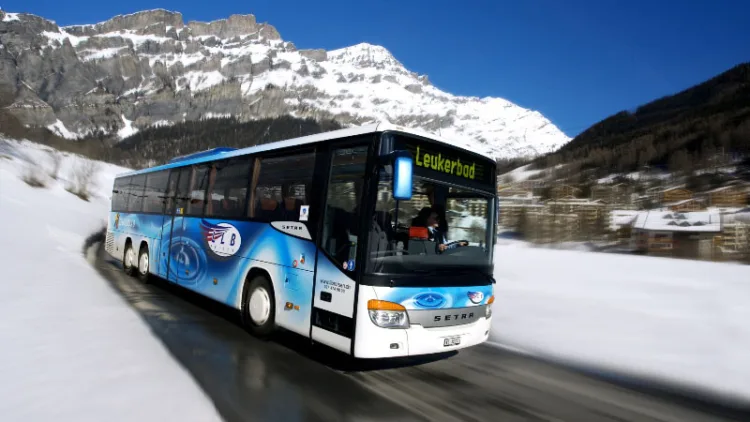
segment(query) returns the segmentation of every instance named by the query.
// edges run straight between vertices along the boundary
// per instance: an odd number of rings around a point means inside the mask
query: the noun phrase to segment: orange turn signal
[[[488,298],[487,302],[488,306],[489,304],[493,304],[495,299],[494,295],[493,295]]]
[[[368,310],[398,311],[406,311],[405,307],[399,304],[387,301],[371,299],[367,302]]]

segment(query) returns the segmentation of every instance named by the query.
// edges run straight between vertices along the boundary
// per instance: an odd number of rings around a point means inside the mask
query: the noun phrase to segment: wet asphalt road
[[[301,337],[291,334],[281,334],[271,341],[257,340],[241,327],[238,315],[230,309],[159,279],[147,285],[125,275],[103,250],[95,244],[93,265],[143,318],[176,359],[188,370],[211,399],[226,421],[270,421],[274,422],[343,421],[509,421],[672,421],[676,422],[750,420],[750,413],[614,383],[535,359],[485,346],[430,358],[379,362],[355,362],[322,346],[312,346]]]

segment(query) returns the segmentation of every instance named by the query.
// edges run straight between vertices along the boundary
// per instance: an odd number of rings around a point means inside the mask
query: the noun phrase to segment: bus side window
[[[282,221],[299,221],[301,206],[309,204],[309,196],[306,191],[306,186],[311,185],[314,171],[315,153],[311,152],[281,157],[257,159],[254,171],[250,216],[256,220],[265,222]]]
[[[140,174],[132,177],[130,185],[130,198],[128,202],[128,212],[135,212],[135,213],[143,211],[144,197],[144,193],[146,178],[146,174]]]
[[[206,193],[208,185],[209,169],[208,165],[196,165],[194,169],[193,175],[187,197],[188,198],[186,215],[193,216],[202,216],[204,209],[206,197]]]
[[[223,160],[214,164],[211,169],[209,179],[209,185],[205,215],[213,217],[239,217],[243,215],[245,209],[246,189],[248,182],[251,161],[246,156],[231,160]]]
[[[164,203],[163,198],[166,190],[169,171],[165,170],[147,174],[145,191],[144,206],[143,212],[158,213],[163,213]]]

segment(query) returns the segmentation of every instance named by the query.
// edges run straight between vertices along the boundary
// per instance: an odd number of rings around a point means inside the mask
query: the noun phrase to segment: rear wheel
[[[264,337],[268,336],[274,332],[276,328],[275,319],[275,299],[273,289],[266,277],[262,276],[256,276],[250,281],[244,304],[244,316],[245,324],[251,333],[260,337]]]
[[[123,257],[123,269],[126,274],[132,276],[135,274],[135,252],[132,247],[132,244],[128,243],[126,246]]]
[[[143,282],[148,284],[150,276],[149,272],[150,260],[148,246],[143,246],[139,254],[138,263],[138,278]]]

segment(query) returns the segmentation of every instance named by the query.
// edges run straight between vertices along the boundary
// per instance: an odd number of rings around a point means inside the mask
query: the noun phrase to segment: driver
[[[437,212],[433,210],[431,210],[426,222],[429,233],[429,240],[435,241],[439,252],[442,252],[448,249],[452,249],[461,246],[466,246],[469,244],[464,241],[458,242],[448,245],[449,241],[446,239],[446,235],[439,228],[439,224]]]

